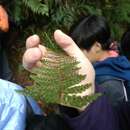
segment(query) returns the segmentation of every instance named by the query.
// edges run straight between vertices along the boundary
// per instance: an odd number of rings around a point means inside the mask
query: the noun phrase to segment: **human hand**
[[[54,38],[56,42],[69,56],[74,57],[78,62],[79,60],[79,68],[80,66],[79,74],[86,75],[86,76],[85,80],[80,83],[82,84],[91,83],[92,85],[92,87],[88,88],[85,92],[78,94],[82,96],[88,95],[94,93],[95,85],[95,72],[93,67],[89,60],[86,57],[75,43],[72,39],[61,31],[60,30],[56,30],[54,33]],[[47,55],[47,51],[45,47],[41,45],[40,44],[40,39],[37,35],[33,35],[28,38],[26,42],[26,47],[27,49],[25,53],[24,52],[23,60],[23,64],[26,69],[31,70],[36,67],[42,66],[40,61],[43,57],[43,60],[46,55]]]
[[[47,52],[46,48],[40,44],[40,39],[38,35],[33,35],[29,37],[28,37],[26,41],[26,50],[23,56],[23,64],[24,68],[30,71],[32,71],[33,68],[40,67],[42,64],[40,61],[45,55]]]

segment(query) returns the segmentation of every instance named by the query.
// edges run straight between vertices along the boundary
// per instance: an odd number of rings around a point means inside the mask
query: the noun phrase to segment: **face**
[[[92,46],[88,52],[86,49],[82,49],[83,52],[88,59],[93,63],[100,60],[101,56],[101,53],[102,51],[100,43],[96,42],[95,42],[93,46]]]

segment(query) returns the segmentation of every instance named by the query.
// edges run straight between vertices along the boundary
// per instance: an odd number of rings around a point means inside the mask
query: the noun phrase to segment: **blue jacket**
[[[94,64],[94,67],[96,71],[96,77],[98,76],[102,76],[107,75],[117,77],[120,79],[121,79],[125,80],[130,81],[130,63],[127,59],[127,58],[123,56],[119,56],[117,57],[107,58],[106,60],[97,62]]]
[[[18,90],[22,89],[21,87],[13,83],[3,80],[0,79],[0,130],[25,130],[26,123],[26,110],[27,104],[25,96],[21,95],[16,92],[16,90]],[[41,111],[39,107],[34,100],[30,99],[29,100],[29,101],[33,109],[36,114],[41,114]]]
[[[125,97],[124,96],[125,92],[123,86],[127,87],[126,88],[128,96],[129,99],[130,95],[130,86],[127,85],[125,86],[125,83],[129,83],[130,81],[130,63],[127,59],[127,58],[123,56],[119,56],[117,57],[107,58],[106,60],[97,62],[94,65],[94,67],[96,71],[96,84],[104,87],[104,90],[105,92],[113,103],[114,104],[124,100]]]

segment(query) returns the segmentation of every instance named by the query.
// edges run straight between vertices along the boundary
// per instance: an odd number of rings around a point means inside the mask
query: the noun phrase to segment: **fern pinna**
[[[63,105],[80,109],[88,104],[94,100],[95,100],[98,95],[98,94],[87,96],[82,97],[77,94],[80,93],[84,92],[87,88],[91,87],[91,84],[88,84],[84,85],[78,84],[86,77],[83,75],[79,75],[77,70],[81,69],[77,67],[78,62],[75,59],[65,55],[66,54],[60,53],[56,53],[49,50],[48,51],[48,55],[42,60],[43,65],[41,68],[37,68],[31,76],[34,82],[33,86],[30,86],[24,89],[22,93],[24,93],[24,94],[32,97],[36,100],[42,102],[43,102],[46,104],[54,104],[54,103]]]

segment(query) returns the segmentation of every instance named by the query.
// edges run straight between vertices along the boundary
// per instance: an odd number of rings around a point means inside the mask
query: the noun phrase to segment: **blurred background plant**
[[[49,31],[53,32],[54,29],[59,28],[64,29],[62,30],[68,31],[73,22],[81,15],[96,14],[105,16],[109,22],[110,25],[113,33],[113,35],[116,39],[120,39],[121,34],[122,36],[122,31],[129,25],[130,21],[130,9],[129,11],[130,5],[130,1],[128,0],[99,0],[49,0],[11,0],[13,1],[8,3],[9,7],[9,11],[10,15],[15,23],[19,26],[21,27],[22,31],[27,32],[23,34],[27,35],[26,34],[26,33],[32,31],[32,33],[37,33],[37,31],[43,32],[44,31]]]
[[[54,30],[58,28],[62,29],[64,32],[68,32],[71,26],[80,16],[92,14],[101,15],[105,16],[109,23],[111,28],[112,34],[112,35],[116,40],[120,41],[120,38],[122,34],[129,25],[130,23],[130,0],[77,0],[10,0],[12,1],[7,0],[3,0],[9,13],[11,21],[15,24],[14,28],[12,28],[13,32],[18,32],[14,39],[11,42],[13,43],[13,47],[9,53],[13,53],[13,56],[15,57],[15,55],[19,55],[19,52],[21,52],[20,55],[21,56],[24,49],[23,49],[25,45],[25,39],[30,35],[35,33],[39,34],[42,40],[42,42],[47,44],[45,46],[49,46],[46,41],[45,43],[44,40],[45,32],[50,36],[52,36]],[[12,67],[16,71],[16,64],[18,65],[17,61],[15,65],[14,63]],[[13,61],[12,60],[17,58],[15,58],[11,58],[11,62]],[[15,51],[18,50],[15,48],[19,48],[19,51]],[[50,45],[53,47],[55,47],[54,45]],[[18,69],[20,68],[19,66]]]

